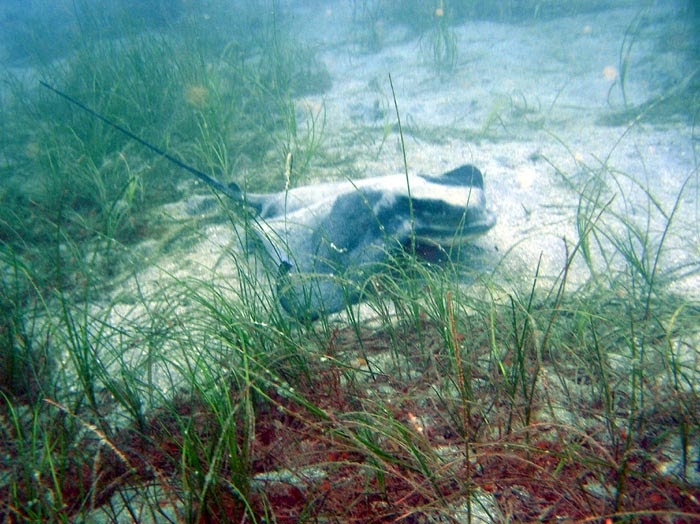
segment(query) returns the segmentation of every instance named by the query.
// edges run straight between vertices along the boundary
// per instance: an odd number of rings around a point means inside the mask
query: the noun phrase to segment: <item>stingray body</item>
[[[438,176],[415,175],[407,178],[403,175],[385,176],[345,182],[311,185],[280,193],[246,195],[246,203],[257,212],[257,233],[278,271],[277,291],[280,302],[289,313],[300,319],[312,319],[341,309],[346,305],[356,301],[367,278],[380,270],[392,253],[411,245],[432,244],[448,248],[486,232],[495,224],[495,215],[486,206],[482,174],[475,166],[465,165]]]
[[[40,84],[195,176],[251,212],[254,228],[277,274],[277,291],[280,302],[287,312],[301,320],[313,320],[324,314],[335,312],[359,299],[363,285],[371,275],[381,270],[392,253],[411,245],[429,244],[447,248],[488,231],[495,223],[495,215],[486,206],[482,174],[475,166],[465,165],[438,176],[414,175],[385,176],[352,181],[312,185],[278,193],[262,194],[245,193],[235,184],[226,185],[174,157],[68,95],[41,81]]]

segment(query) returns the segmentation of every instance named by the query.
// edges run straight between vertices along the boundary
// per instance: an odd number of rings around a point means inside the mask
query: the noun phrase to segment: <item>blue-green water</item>
[[[219,494],[205,511],[251,493],[274,496],[275,477],[313,482],[326,475],[337,494],[350,483],[382,492],[376,511],[422,485],[443,487],[440,496],[394,510],[390,516],[436,512],[447,519],[466,520],[465,500],[493,515],[513,510],[513,520],[535,519],[516,504],[539,508],[541,485],[478,477],[513,439],[509,455],[524,448],[522,464],[538,463],[556,488],[576,490],[581,507],[555,510],[571,520],[624,511],[692,512],[697,490],[698,419],[699,182],[700,50],[697,2],[370,0],[307,1],[3,1],[0,9],[0,411],[0,514],[37,521],[84,516],[87,521],[117,521],[138,506],[154,518],[202,515],[200,501]],[[284,306],[286,272],[316,236],[318,217],[329,213],[337,187],[356,189],[330,222],[342,235],[315,252],[340,261],[355,238],[379,240],[354,259],[374,262],[337,275],[331,265],[308,265],[302,280],[334,283],[336,313],[291,316]],[[449,247],[442,210],[465,194],[420,177],[447,174],[463,164],[479,168],[478,201],[453,232],[469,231],[467,218],[482,217],[481,237]],[[271,444],[294,442],[304,434],[294,466],[278,465]],[[151,144],[151,149],[43,86],[41,80]],[[392,203],[409,191],[403,180],[433,182],[413,185],[414,209]],[[319,494],[300,482],[286,504]],[[316,456],[310,436],[320,436],[332,452]],[[411,485],[400,497],[385,490],[397,479]],[[364,481],[346,482],[357,455]],[[403,191],[361,193],[364,182]],[[213,191],[200,181],[208,176],[229,187]],[[309,432],[275,440],[287,426]],[[415,250],[417,228],[433,240]],[[260,501],[250,496],[250,513],[261,517]],[[395,213],[366,212],[380,201]],[[295,516],[328,509],[304,504]],[[143,495],[144,483],[158,484],[161,492]],[[120,475],[127,463],[144,478]],[[60,500],[62,480],[75,500]],[[461,485],[454,483],[468,470],[476,476]],[[332,447],[340,442],[352,452],[338,455]],[[162,461],[162,450],[174,450],[175,460]],[[350,512],[359,497],[341,503]],[[274,192],[274,200],[249,195]],[[654,496],[633,497],[643,487]]]

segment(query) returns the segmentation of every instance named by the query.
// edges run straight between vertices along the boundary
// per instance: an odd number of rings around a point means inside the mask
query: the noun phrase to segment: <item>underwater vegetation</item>
[[[242,182],[247,171],[266,174],[244,180],[250,190],[262,190],[281,183],[278,174],[289,151],[297,157],[295,168],[301,176],[314,151],[319,150],[323,124],[321,114],[301,114],[291,101],[294,95],[328,88],[328,73],[301,44],[292,44],[270,28],[251,37],[225,43],[184,38],[187,30],[195,33],[198,28],[179,25],[175,34],[138,34],[129,39],[86,41],[69,57],[42,70],[43,78],[84,99],[90,106],[179,157],[226,181],[234,174]],[[2,101],[4,112],[13,116],[2,123],[2,209],[0,213],[0,239],[18,253],[40,264],[50,259],[41,253],[54,242],[59,231],[70,242],[80,244],[89,239],[111,243],[133,243],[159,227],[147,210],[179,197],[181,175],[168,164],[153,158],[126,137],[97,120],[66,107],[36,84],[8,76],[5,80]],[[52,274],[48,266],[37,274]],[[50,258],[54,264],[61,253]]]
[[[568,521],[691,522],[698,521],[700,438],[698,298],[677,285],[699,273],[698,253],[673,242],[691,235],[698,188],[698,169],[690,172],[671,200],[661,199],[640,174],[621,171],[607,158],[576,162],[576,169],[552,166],[573,199],[573,235],[559,239],[563,257],[555,274],[545,274],[538,259],[514,272],[509,250],[494,263],[480,246],[462,245],[427,262],[409,252],[386,254],[386,270],[362,281],[364,304],[312,323],[298,323],[283,311],[272,292],[276,281],[241,232],[252,225],[170,164],[93,117],[62,103],[31,76],[3,78],[0,161],[0,519],[4,522],[479,522]],[[172,155],[219,179],[255,192],[294,186],[325,159],[324,110],[301,112],[294,97],[327,89],[332,79],[314,53],[285,30],[285,15],[275,2],[253,2],[239,13],[211,12],[214,25],[251,24],[252,32],[199,31],[187,8],[157,33],[140,32],[125,39],[86,42],[62,60],[38,68],[36,74]],[[465,134],[472,143],[492,144],[509,139],[519,118],[524,128],[541,129],[549,124],[538,101],[516,94],[495,98],[480,128],[426,130],[404,118],[395,97],[382,109],[386,128],[373,130],[383,143],[403,129],[396,157],[412,172],[403,131],[427,143]],[[224,225],[232,235],[208,253],[215,271],[195,266],[180,274],[163,260],[186,266],[187,250],[216,230],[208,226]],[[189,192],[202,197],[189,219],[167,211]],[[457,2],[444,2],[445,14],[459,21]],[[165,266],[153,285],[146,272],[158,263]],[[428,16],[424,43],[437,22]],[[431,2],[395,2],[416,9]],[[697,145],[697,128],[689,126],[692,142]],[[533,4],[502,1],[501,7]],[[642,122],[633,118],[622,134]]]
[[[689,17],[674,22],[670,34],[660,33],[655,28],[655,20],[641,10],[634,19],[630,22],[620,47],[618,68],[611,71],[613,81],[607,97],[612,111],[600,118],[600,124],[618,126],[634,121],[663,125],[683,121],[693,124],[697,116],[697,109],[700,105],[700,40],[697,32],[698,16],[689,6]],[[628,98],[626,88],[629,76],[640,76],[647,71],[638,71],[631,66],[635,52],[635,43],[646,38],[655,41],[656,52],[662,54],[671,51],[677,52],[682,58],[681,67],[676,67],[671,75],[648,75],[648,80],[654,84],[658,94],[648,100],[632,103]],[[614,103],[615,98],[621,98],[621,103]]]
[[[519,21],[526,21],[539,18],[552,18],[600,10],[611,7],[609,3],[603,0],[586,1],[578,0],[564,3],[553,0],[510,0],[495,2],[485,2],[481,0],[433,0],[429,1],[419,0],[355,0],[354,5],[358,14],[362,13],[376,20],[380,18],[388,22],[403,24],[420,33],[431,29],[434,16],[448,18],[454,23],[459,23],[469,19],[490,19],[508,22]]]

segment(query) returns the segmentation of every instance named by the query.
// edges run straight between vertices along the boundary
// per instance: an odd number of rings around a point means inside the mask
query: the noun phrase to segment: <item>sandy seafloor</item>
[[[628,103],[635,106],[668,92],[694,72],[684,51],[689,35],[676,31],[681,22],[666,8],[632,6],[552,19],[534,19],[515,24],[476,20],[454,28],[459,53],[454,71],[438,73],[431,63],[430,42],[401,27],[379,27],[383,46],[371,52],[364,49],[352,20],[352,2],[316,3],[310,8],[297,8],[291,21],[301,38],[313,46],[332,76],[332,88],[325,93],[297,99],[299,117],[325,109],[324,148],[350,159],[352,172],[372,177],[400,173],[405,168],[395,127],[381,146],[381,128],[394,125],[396,120],[389,79],[391,74],[404,130],[409,172],[439,174],[466,162],[476,165],[485,175],[486,202],[498,215],[497,225],[464,253],[478,255],[485,271],[495,271],[496,281],[505,288],[532,281],[541,260],[540,283],[548,287],[564,268],[567,242],[570,248],[578,240],[575,224],[580,195],[565,180],[579,187],[605,164],[622,184],[616,187],[611,177],[608,186],[613,208],[642,227],[650,216],[651,238],[659,239],[665,225],[662,214],[655,210],[649,216],[649,199],[631,180],[648,189],[668,215],[682,191],[679,207],[665,243],[662,269],[697,263],[700,256],[700,227],[698,223],[698,132],[683,118],[660,124],[636,122],[620,126],[604,126],[599,120],[624,106],[619,84],[621,47],[626,30],[639,14],[647,19],[631,51],[625,84]],[[174,251],[151,250],[150,262],[106,298],[115,324],[143,314],[133,300],[136,281],[141,295],[148,296],[173,278],[192,278],[232,284],[238,276],[228,250],[239,242],[229,222],[207,222],[196,241]],[[163,212],[177,219],[196,216],[196,198],[165,206]],[[670,284],[674,291],[700,298],[700,277],[694,274]],[[573,285],[585,282],[591,275],[579,256],[568,275]],[[336,167],[318,166],[318,180],[339,179],[346,172]],[[333,319],[343,321],[343,313]]]
[[[307,18],[322,55],[333,76],[333,90],[307,103],[326,105],[328,137],[347,134],[377,102],[388,110],[385,118],[394,119],[388,75],[392,76],[402,121],[408,129],[406,143],[409,171],[437,174],[467,161],[484,171],[487,199],[499,217],[496,227],[478,243],[497,257],[509,251],[509,267],[531,279],[541,254],[545,276],[558,274],[564,264],[564,238],[573,243],[577,238],[574,228],[578,194],[567,189],[560,173],[580,184],[606,161],[609,170],[627,174],[647,187],[669,213],[686,179],[690,178],[670,243],[668,265],[674,265],[684,257],[698,259],[697,170],[697,134],[685,124],[657,126],[649,124],[607,128],[596,120],[622,106],[622,94],[610,74],[619,73],[620,48],[626,29],[640,13],[640,8],[613,9],[585,15],[516,24],[474,21],[455,28],[458,48],[458,64],[453,72],[438,74],[432,64],[429,34],[416,41],[402,29],[386,30],[386,44],[380,53],[360,54],[338,28],[349,27],[342,6],[334,6]],[[660,19],[646,28],[632,50],[626,85],[628,103],[637,104],[650,100],[692,73],[680,54],[658,51],[660,44],[674,38],[674,21],[660,8],[641,11],[645,17]],[[366,155],[358,155],[358,169],[374,176],[402,172],[402,157],[397,147],[388,147],[379,160],[372,160],[371,145]],[[626,186],[613,204],[621,210],[625,202],[636,210],[629,213],[631,220],[645,220],[646,198]],[[428,141],[410,132],[412,126],[418,129],[451,128],[444,138]],[[491,123],[487,131],[495,136],[475,142],[468,137],[484,129],[492,112],[497,110],[502,121]],[[697,279],[678,283],[679,289],[696,294],[700,286]],[[580,266],[572,277],[586,278]],[[398,144],[395,134],[389,140],[389,146]],[[354,148],[341,140],[337,147]],[[658,234],[661,223],[651,226]]]
[[[626,101],[631,107],[667,94],[695,73],[687,58],[688,29],[668,7],[627,7],[547,20],[535,19],[514,24],[474,20],[454,28],[459,53],[454,71],[438,73],[432,63],[430,35],[413,35],[407,28],[379,26],[382,48],[368,53],[359,40],[350,2],[314,3],[314,8],[297,8],[289,23],[301,38],[313,46],[333,77],[330,91],[296,100],[301,130],[304,116],[325,111],[324,147],[349,161],[351,173],[371,177],[404,172],[389,79],[391,75],[404,128],[408,169],[413,173],[438,174],[467,162],[476,165],[485,175],[486,199],[499,218],[495,228],[474,244],[491,269],[498,266],[500,278],[532,280],[539,262],[542,281],[559,276],[565,262],[566,244],[571,248],[577,241],[576,216],[581,189],[600,172],[607,190],[602,195],[613,199],[609,208],[633,223],[650,231],[651,246],[657,245],[665,225],[664,215],[649,204],[644,188],[659,202],[667,216],[681,200],[664,243],[661,269],[696,264],[700,255],[697,148],[698,138],[688,119],[676,118],[661,124],[638,122],[617,126],[603,125],[600,119],[624,108],[620,80],[621,50],[626,30],[641,16],[644,22],[631,48],[625,79]],[[232,243],[233,235],[228,224],[209,225],[203,241],[179,256],[159,259],[157,266],[180,276],[193,266],[200,275],[216,262],[213,278],[222,278],[222,259],[213,255]],[[328,180],[347,176],[348,169],[322,165],[311,169],[311,179]],[[670,284],[674,291],[700,296],[700,281],[696,274]],[[568,278],[574,283],[585,281],[591,275],[578,256]],[[171,206],[166,212],[186,215],[191,206]],[[608,218],[603,221],[622,235],[625,229]],[[381,146],[381,128],[395,126]],[[159,280],[155,266],[148,272]],[[285,185],[280,172],[280,191]]]

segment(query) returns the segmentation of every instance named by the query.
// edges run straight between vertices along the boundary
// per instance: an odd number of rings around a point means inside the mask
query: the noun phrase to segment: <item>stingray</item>
[[[482,173],[473,165],[463,165],[440,175],[394,175],[311,185],[274,193],[246,193],[236,184],[227,185],[184,163],[86,106],[74,98],[41,81],[47,88],[185,170],[242,206],[250,215],[250,223],[274,270],[278,300],[289,314],[305,322],[340,310],[361,299],[364,285],[375,274],[384,270],[393,255],[407,249],[417,252],[427,246],[449,249],[486,232],[494,226],[497,217],[486,205]]]

